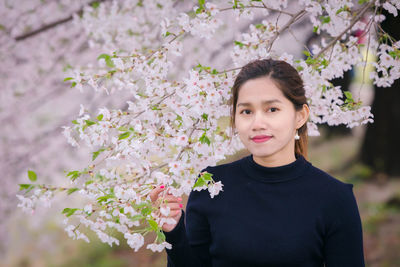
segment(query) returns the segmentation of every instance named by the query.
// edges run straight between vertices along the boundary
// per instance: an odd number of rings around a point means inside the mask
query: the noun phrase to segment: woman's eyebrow
[[[263,105],[275,103],[283,103],[280,100],[276,99],[271,99],[273,100],[268,100],[262,101],[262,103]],[[239,103],[238,102],[237,107],[242,106],[252,106],[252,104],[247,102],[242,102],[244,103]]]

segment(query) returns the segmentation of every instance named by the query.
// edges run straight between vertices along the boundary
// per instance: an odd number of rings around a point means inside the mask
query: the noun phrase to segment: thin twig
[[[280,10],[271,8],[266,6],[267,5],[261,6],[255,6],[251,5],[253,6],[245,6],[241,7],[241,9],[248,8],[260,8],[269,10],[275,12],[279,12],[281,13],[292,17],[296,15],[285,11]],[[237,8],[230,7],[228,8],[223,8],[219,9],[220,12],[235,9],[239,9]]]
[[[67,17],[62,19],[60,19],[51,23],[43,25],[42,27],[32,31],[15,37],[15,41],[21,41],[29,38],[53,28],[59,25],[67,22],[73,19],[73,14],[78,13],[76,14],[81,15],[83,12],[84,7],[81,8],[81,9]],[[86,5],[91,5],[94,3],[103,2],[108,0],[94,0],[96,1],[92,1]]]
[[[332,46],[339,40],[340,40],[342,36],[350,30],[355,24],[364,14],[374,3],[375,2],[371,1],[363,7],[361,11],[360,11],[352,21],[349,26],[336,37],[325,47],[313,58],[317,58],[320,56],[328,49]]]
[[[295,14],[280,30],[275,32],[275,34],[270,41],[269,47],[268,50],[269,51],[271,50],[274,43],[278,37],[279,36],[295,22],[298,20],[307,13],[304,9]]]

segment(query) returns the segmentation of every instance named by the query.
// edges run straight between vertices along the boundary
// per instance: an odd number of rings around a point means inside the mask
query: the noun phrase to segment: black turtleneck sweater
[[[301,156],[297,156],[295,161],[287,165],[276,167],[267,167],[257,164],[250,155],[234,162],[204,169],[213,174],[214,181],[220,181],[224,184],[223,191],[211,199],[208,190],[192,191],[189,197],[186,210],[175,228],[170,232],[165,232],[167,242],[172,244],[172,249],[166,249],[168,256],[168,266],[180,267],[213,266],[217,267],[254,266],[297,266],[356,267],[364,266],[362,227],[357,204],[352,190],[353,184],[344,183],[315,167]]]

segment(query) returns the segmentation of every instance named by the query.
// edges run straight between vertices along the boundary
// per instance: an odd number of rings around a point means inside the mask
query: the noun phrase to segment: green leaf
[[[207,121],[208,119],[208,114],[204,113],[203,112],[202,117],[203,119]]]
[[[115,66],[112,60],[111,59],[112,57],[110,55],[106,54],[102,54],[97,58],[98,60],[103,58],[105,61],[107,66],[110,67],[115,67]]]
[[[165,240],[165,234],[161,231],[157,231],[157,239],[161,241],[162,242],[166,241]]]
[[[321,16],[320,18],[322,23],[325,24],[330,22],[331,20],[330,16]]]
[[[70,87],[72,88],[76,86],[77,83],[76,82],[72,82]]]
[[[245,45],[243,43],[238,41],[234,41],[234,44],[239,46],[241,48]]]
[[[152,210],[152,208],[150,207],[146,207],[141,210],[141,214],[146,217],[146,216],[151,214]]]
[[[314,26],[313,28],[313,32],[316,33],[318,32],[319,26]]]
[[[151,228],[155,231],[159,230],[158,229],[158,226],[156,222],[154,220],[150,219],[147,220]]]
[[[67,190],[67,194],[69,195],[79,190],[79,188],[70,188]]]
[[[72,123],[75,124],[80,124],[76,121],[78,120],[72,120]]]
[[[194,188],[198,187],[202,187],[202,186],[206,185],[206,184],[203,178],[201,177],[199,177],[195,183],[193,187]]]
[[[236,0],[234,0],[234,4],[233,7],[235,10],[238,6],[238,1]]]
[[[308,57],[312,56],[311,55],[309,51],[307,50],[303,50],[303,54],[307,56]]]
[[[30,181],[35,182],[37,180],[37,176],[35,172],[30,170],[28,170],[28,177]]]
[[[201,176],[204,180],[205,181],[212,181],[212,174],[207,172],[203,173]]]
[[[33,189],[34,187],[34,185],[28,184],[19,184],[20,188],[19,189],[20,191],[23,190]]]
[[[113,194],[109,194],[107,195],[98,197],[97,200],[97,201],[100,205],[102,202],[108,202],[108,200],[114,198],[114,195]]]
[[[198,3],[201,8],[203,8],[205,3],[205,0],[198,0]]]
[[[393,50],[395,51],[389,51],[388,53],[393,59],[400,58],[400,50],[398,49]]]
[[[79,208],[65,208],[62,212],[62,214],[65,214],[67,218],[68,217],[69,217],[75,213],[78,209]]]
[[[149,65],[150,65],[154,62],[155,58],[154,57],[150,59],[147,63]]]
[[[63,80],[65,82],[66,81],[73,80],[75,78],[71,77],[68,77]]]
[[[266,26],[263,24],[256,24],[255,27],[258,29],[263,28]]]
[[[206,135],[206,133],[202,133],[204,134],[199,138],[199,140],[202,144],[207,143],[209,146],[210,144],[211,143],[209,139]]]
[[[81,174],[79,171],[70,171],[67,175],[67,177],[70,176],[70,179],[73,180],[77,179]]]
[[[350,91],[344,91],[344,93],[347,99],[352,100],[353,100],[353,97]]]
[[[129,130],[125,127],[124,126],[120,126],[120,127],[116,129],[119,131],[127,131]]]
[[[155,110],[161,110],[158,106],[157,104],[150,107],[152,108],[150,109]]]
[[[100,3],[96,1],[91,4],[92,8],[93,8],[95,9],[99,7]]]
[[[361,5],[368,2],[370,0],[359,0],[358,3],[359,4]]]
[[[199,8],[196,9],[195,13],[197,14],[201,13],[204,9],[199,7]]]
[[[99,114],[97,117],[97,120],[100,121],[103,119],[103,114]]]
[[[339,9],[338,9],[336,13],[336,15],[337,15],[345,10],[343,7]]]
[[[322,64],[325,68],[329,65],[329,61],[328,60],[324,58],[321,62],[321,66]]]
[[[120,140],[125,139],[129,137],[131,133],[129,131],[121,134],[120,134],[118,139]]]
[[[92,162],[93,161],[97,158],[99,154],[105,150],[105,148],[101,148],[103,149],[99,149],[98,151],[93,152],[92,158]]]
[[[96,124],[95,122],[89,120],[85,120],[86,124],[89,126]]]

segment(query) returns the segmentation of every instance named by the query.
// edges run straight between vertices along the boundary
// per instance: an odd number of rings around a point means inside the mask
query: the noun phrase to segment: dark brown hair
[[[282,91],[286,98],[292,102],[296,111],[302,110],[304,104],[308,105],[302,80],[297,70],[288,63],[284,61],[268,59],[263,59],[261,60],[256,60],[249,63],[244,66],[236,77],[232,90],[232,98],[231,121],[230,121],[232,133],[235,126],[235,117],[239,91],[242,85],[248,80],[263,77],[270,78],[281,91]],[[307,146],[308,142],[307,127],[307,123],[304,123],[304,125],[298,129],[299,140],[295,140],[295,153],[301,155],[307,159]]]

